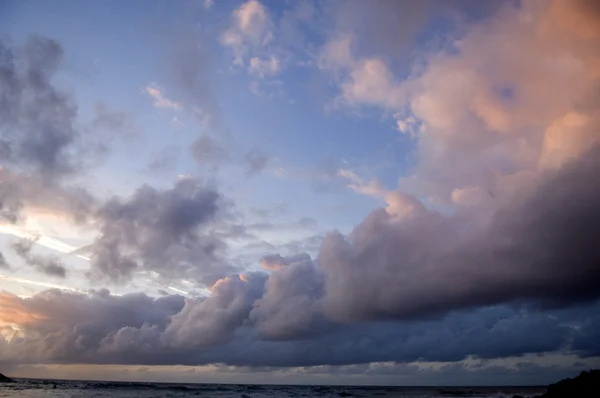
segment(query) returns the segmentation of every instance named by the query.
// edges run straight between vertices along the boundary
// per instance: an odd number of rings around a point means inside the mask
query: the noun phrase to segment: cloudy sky
[[[0,371],[16,376],[102,379],[219,382],[425,384],[543,384],[600,364],[600,82],[600,7],[594,0],[486,1],[352,0],[15,1],[0,1]]]

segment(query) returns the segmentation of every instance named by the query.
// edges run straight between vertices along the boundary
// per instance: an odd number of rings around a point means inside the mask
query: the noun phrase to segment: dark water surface
[[[125,382],[73,381],[28,379],[18,379],[16,384],[0,384],[0,397],[71,397],[75,398],[128,397],[138,398],[195,397],[263,398],[268,397],[391,397],[434,398],[449,397],[510,398],[515,394],[529,396],[541,393],[546,389],[542,387],[377,387],[311,386],[240,385],[228,384],[184,384]]]

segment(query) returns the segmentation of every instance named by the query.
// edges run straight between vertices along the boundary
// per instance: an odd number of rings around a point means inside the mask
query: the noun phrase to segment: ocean
[[[79,398],[101,398],[105,397],[130,398],[224,397],[231,398],[301,397],[324,397],[328,398],[339,397],[385,397],[436,398],[449,397],[510,398],[515,394],[530,396],[542,393],[545,387],[401,387],[313,386],[244,385],[222,384],[188,384],[125,382],[74,381],[60,380],[17,379],[17,383],[0,384],[0,397],[11,397],[28,398],[32,397]]]

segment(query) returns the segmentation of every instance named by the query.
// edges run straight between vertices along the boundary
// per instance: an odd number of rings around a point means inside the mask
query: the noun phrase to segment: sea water
[[[248,398],[284,397],[388,397],[432,398],[437,397],[510,398],[514,395],[531,396],[542,393],[545,389],[541,387],[399,387],[311,386],[253,385],[218,384],[176,384],[162,383],[77,381],[26,379],[16,379],[16,383],[0,384],[0,397],[11,397],[28,398],[32,397],[81,398],[92,398],[115,397],[120,398],[209,397]]]

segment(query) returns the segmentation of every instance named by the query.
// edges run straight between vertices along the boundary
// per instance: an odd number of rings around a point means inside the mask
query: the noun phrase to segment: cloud
[[[244,161],[246,165],[246,170],[249,175],[255,174],[260,172],[264,170],[268,164],[270,159],[265,153],[258,149],[253,149],[246,152],[244,157]]]
[[[597,297],[599,272],[592,259],[596,257],[593,241],[595,226],[584,221],[596,217],[600,196],[583,181],[591,181],[599,165],[594,161],[600,129],[596,92],[600,76],[596,71],[600,55],[591,45],[600,39],[595,29],[579,30],[579,26],[596,26],[598,14],[586,9],[586,3],[558,1],[520,7],[507,4],[491,17],[473,23],[447,50],[430,53],[426,65],[404,81],[396,78],[388,61],[377,55],[363,55],[356,49],[355,36],[338,35],[324,47],[325,66],[342,70],[339,82],[341,105],[377,107],[386,112],[407,112],[419,127],[415,134],[416,165],[408,176],[400,177],[400,189],[388,190],[375,180],[366,182],[349,171],[342,172],[352,190],[385,199],[388,206],[369,215],[347,238],[335,232],[326,237],[319,255],[319,264],[327,276],[325,308],[333,316],[354,319],[418,317],[466,306],[477,306],[514,300],[539,300],[547,305],[571,303]],[[452,215],[429,209],[423,203],[454,206]],[[566,280],[565,290],[559,288],[560,277]],[[565,248],[564,254],[552,249],[559,246]],[[582,18],[579,24],[571,24],[572,19]]]
[[[56,290],[49,290],[26,299],[4,294],[4,302],[17,313],[7,320],[18,321],[18,317],[34,316],[28,322],[17,322],[22,328],[20,333],[7,344],[0,339],[0,356],[3,361],[11,357],[23,363],[29,363],[33,360],[59,356],[76,357],[89,360],[94,357],[94,351],[105,345],[111,334],[125,327],[141,328],[145,325],[164,328],[170,316],[180,311],[184,304],[182,296],[170,296],[156,299],[140,294],[134,294],[122,296],[112,296],[105,289],[87,295]]]
[[[385,197],[388,191],[380,182],[374,179],[367,182],[365,181],[354,172],[348,169],[339,169],[338,174],[339,176],[348,180],[352,183],[346,185],[346,187],[358,193],[370,196],[377,198],[381,198]]]
[[[312,264],[304,262],[282,269],[275,278],[259,274],[248,274],[225,278],[212,287],[213,296],[203,299],[184,299],[180,296],[149,297],[143,294],[112,295],[103,290],[87,294],[49,290],[24,299],[7,293],[0,296],[0,321],[19,325],[19,329],[11,340],[0,339],[0,363],[82,363],[111,364],[176,364],[195,365],[221,363],[234,366],[271,367],[365,364],[375,362],[451,362],[465,359],[508,358],[530,353],[537,354],[568,348],[573,340],[591,354],[596,347],[592,327],[568,327],[575,321],[576,326],[597,324],[597,304],[565,310],[536,311],[526,307],[487,307],[469,311],[458,311],[441,318],[417,322],[356,324],[342,325],[321,318],[310,296],[321,294],[314,280],[307,279]],[[271,305],[282,299],[282,306]]]
[[[493,190],[519,172],[537,173],[540,169],[558,166],[577,157],[598,140],[597,98],[592,94],[597,90],[598,74],[594,72],[600,55],[579,38],[578,29],[561,20],[568,20],[571,14],[580,15],[582,2],[555,1],[536,7],[528,5],[522,9],[506,6],[493,18],[472,27],[460,41],[454,54],[433,54],[424,72],[402,86],[408,93],[407,100],[414,116],[421,124],[417,147],[419,162],[413,175],[403,181],[408,187],[446,202],[452,190],[476,187]],[[585,13],[588,23],[597,23],[597,14]],[[561,18],[552,11],[558,7],[565,7],[565,12]],[[519,40],[519,45],[510,47],[503,44]],[[588,43],[599,41],[597,36],[589,39]],[[544,63],[549,56],[557,62]],[[500,50],[492,52],[490,48],[495,46]],[[433,184],[433,175],[439,181]],[[561,96],[552,95],[561,91]]]
[[[3,164],[17,167],[36,173],[50,179],[74,172],[77,167],[77,158],[72,150],[79,133],[73,125],[78,110],[69,97],[55,88],[51,82],[62,61],[63,49],[58,42],[43,37],[35,36],[28,39],[19,49],[4,40],[0,41],[0,51],[3,55],[0,61],[0,91],[2,107],[0,107],[0,142]]]
[[[95,112],[95,116],[92,122],[93,127],[99,130],[104,130],[113,134],[121,132],[127,133],[134,130],[135,126],[132,116],[125,112],[113,110],[103,103],[97,103],[94,110]]]
[[[181,312],[172,317],[172,321],[165,333],[175,346],[192,347],[210,346],[229,341],[236,329],[242,325],[247,318],[254,302],[262,293],[265,277],[260,274],[247,274],[240,276],[227,277],[216,282],[211,288],[212,294],[209,298],[188,301]]]
[[[369,57],[374,55],[385,54],[391,57],[401,57],[409,51],[417,35],[423,30],[426,23],[431,16],[432,6],[429,1],[407,1],[401,3],[383,0],[376,0],[370,3],[366,3],[359,0],[351,0],[333,3],[328,11],[332,16],[332,32],[335,36],[338,32],[344,35],[351,35],[357,39],[354,45],[357,52],[362,56]],[[445,7],[443,4],[437,9]]]
[[[281,269],[291,264],[299,262],[303,263],[312,261],[310,256],[305,253],[300,253],[300,254],[288,257],[284,257],[279,254],[271,254],[263,256],[260,261],[260,265],[263,269],[272,271],[276,271]]]
[[[210,224],[216,216],[219,209],[219,193],[190,178],[182,178],[176,182],[171,189],[161,191],[149,186],[142,186],[129,198],[114,197],[99,208],[95,214],[99,235],[91,245],[91,267],[92,275],[108,278],[121,283],[130,279],[136,271],[153,271],[165,278],[190,278],[210,284],[227,272],[233,270],[217,256],[224,243],[210,235]]]
[[[49,258],[36,255],[31,253],[34,241],[30,241],[26,239],[21,240],[13,243],[12,246],[13,250],[29,265],[36,268],[43,273],[47,275],[61,278],[65,278],[67,273],[65,267],[59,259],[55,258]]]
[[[173,146],[169,146],[162,150],[152,158],[150,163],[148,167],[150,171],[155,172],[161,172],[173,170],[177,164],[178,160],[179,152],[179,148]]]
[[[209,127],[212,133],[226,133],[226,129],[221,118],[221,111],[218,99],[214,91],[214,85],[217,80],[215,74],[216,68],[213,64],[213,56],[203,37],[198,36],[191,28],[184,26],[174,36],[168,49],[168,74],[175,90],[185,103],[185,106],[200,123]]]
[[[183,178],[166,190],[143,185],[130,196],[116,196],[103,203],[77,190],[46,182],[69,175],[77,163],[70,128],[74,111],[48,82],[62,53],[52,41],[33,41],[17,69],[10,59],[0,73],[7,95],[8,123],[21,123],[23,89],[33,91],[35,115],[50,115],[16,138],[6,124],[0,124],[7,146],[6,164],[25,173],[2,169],[1,209],[7,220],[17,220],[25,196],[30,204],[40,200],[70,211],[82,222],[93,223],[100,233],[90,247],[91,275],[124,284],[141,272],[153,272],[166,282],[179,277],[211,288],[210,296],[188,298],[167,295],[157,300],[144,295],[114,296],[105,291],[82,294],[51,290],[26,298],[3,294],[0,315],[17,326],[11,339],[0,339],[0,362],[163,364],[225,364],[233,366],[270,367],[363,364],[372,362],[457,361],[473,356],[478,359],[510,357],[561,350],[584,357],[598,356],[599,247],[600,191],[593,183],[600,171],[598,95],[598,15],[586,2],[557,1],[541,3],[506,4],[495,15],[471,23],[443,50],[435,49],[413,73],[402,73],[396,57],[383,57],[387,42],[377,43],[382,37],[402,35],[398,48],[417,33],[418,27],[393,26],[399,5],[387,3],[374,10],[360,2],[349,3],[383,26],[338,25],[323,48],[319,66],[332,72],[339,106],[376,108],[394,118],[399,129],[414,127],[415,165],[399,182],[399,187],[387,188],[378,179],[366,180],[351,170],[331,166],[322,171],[324,181],[344,179],[348,188],[386,201],[345,236],[336,231],[275,248],[264,242],[251,242],[276,253],[263,257],[260,265],[269,272],[244,272],[225,260],[225,236],[251,240],[253,230],[273,228],[273,222],[247,226],[223,216],[228,204],[216,189],[192,178]],[[222,38],[244,65],[257,56],[256,69],[264,68],[262,50],[274,39],[270,15],[260,3],[251,0],[234,11],[232,25]],[[190,52],[182,51],[173,69],[190,106],[210,127],[219,128],[217,98],[203,93],[211,81],[201,73],[206,66],[205,48],[195,44]],[[191,149],[199,158],[221,155],[213,138],[200,137]],[[245,156],[251,173],[263,170],[269,158],[255,150]],[[39,126],[51,126],[52,146],[36,135]],[[316,258],[298,252],[301,247],[318,247]],[[29,248],[16,248],[29,260]]]
[[[319,255],[320,265],[327,275],[325,303],[332,315],[353,318],[417,317],[462,307],[485,305],[516,300],[539,300],[549,304],[568,303],[597,298],[600,273],[593,260],[597,255],[594,240],[596,226],[592,221],[600,210],[600,192],[587,183],[600,169],[597,148],[580,160],[559,171],[546,173],[533,186],[525,187],[521,195],[514,196],[485,218],[479,213],[458,212],[452,216],[426,209],[417,200],[404,197],[392,210],[377,210],[367,217],[347,238],[337,233],[326,236]]]
[[[61,67],[64,56],[63,48],[57,41],[39,36],[31,36],[18,46],[6,40],[0,40],[0,111],[0,142],[2,162],[0,173],[0,206],[4,221],[12,224],[22,222],[25,216],[24,212],[30,206],[45,207],[70,213],[73,222],[84,223],[94,199],[87,191],[73,184],[73,179],[86,171],[89,166],[99,160],[97,155],[106,152],[106,141],[111,135],[104,131],[126,127],[128,120],[122,113],[99,106],[95,109],[95,118],[89,123],[80,123],[77,118],[79,109],[73,98],[55,86],[53,80]]]
[[[157,108],[176,110],[176,111],[181,109],[181,105],[179,103],[167,98],[163,92],[156,83],[152,83],[143,88],[143,91],[154,100],[153,105]]]
[[[264,268],[275,270],[266,281],[262,298],[256,301],[250,315],[250,319],[257,323],[257,327],[263,338],[275,340],[291,340],[310,337],[321,332],[320,327],[324,322],[319,300],[323,295],[323,276],[314,266],[309,255],[299,255],[285,258],[278,256],[263,257],[261,264]]]
[[[192,154],[195,160],[200,164],[213,163],[220,163],[228,158],[227,150],[220,145],[216,140],[206,135],[202,135],[196,139],[190,148]]]
[[[342,85],[342,93],[338,100],[349,105],[362,105],[377,106],[385,108],[397,109],[402,106],[404,99],[404,94],[399,83],[394,78],[392,73],[389,68],[383,60],[378,58],[368,58],[359,61],[353,65],[348,78]]]
[[[31,208],[45,209],[51,212],[63,213],[68,220],[78,224],[85,224],[98,201],[87,189],[75,185],[57,184],[52,180],[48,180],[34,174],[24,174],[3,168],[0,172],[0,202],[2,210],[2,214],[6,221],[13,224],[23,221],[22,219]]]
[[[261,59],[257,57],[250,58],[249,72],[250,74],[259,76],[260,77],[277,74],[280,69],[280,61],[276,56],[272,56],[268,59]]]
[[[273,24],[268,10],[257,0],[249,0],[233,11],[231,27],[223,33],[221,40],[222,44],[232,49],[234,56],[234,63],[240,65],[244,65],[247,54],[255,50],[268,44],[273,38]]]

